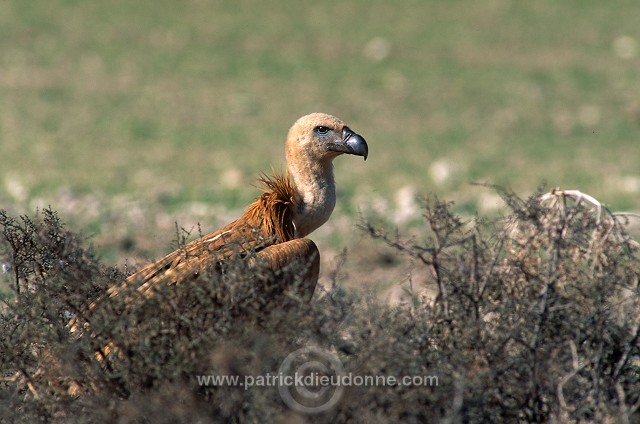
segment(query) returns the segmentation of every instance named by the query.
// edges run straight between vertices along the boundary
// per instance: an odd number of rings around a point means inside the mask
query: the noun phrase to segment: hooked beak
[[[337,152],[350,154],[364,157],[365,161],[368,156],[368,146],[364,138],[347,127],[345,126],[342,132],[342,140],[337,143],[333,143],[329,144],[328,148],[333,151]]]

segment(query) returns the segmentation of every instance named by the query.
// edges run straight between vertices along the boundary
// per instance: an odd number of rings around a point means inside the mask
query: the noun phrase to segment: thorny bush
[[[602,207],[562,192],[535,195],[525,200],[500,190],[511,212],[507,217],[491,221],[478,218],[465,220],[454,214],[450,203],[427,198],[424,208],[425,236],[404,236],[364,221],[360,228],[428,269],[436,296],[414,295],[410,304],[392,307],[358,293],[347,293],[337,287],[334,272],[332,290],[318,290],[310,305],[278,286],[281,276],[262,272],[239,259],[223,278],[214,273],[174,286],[157,286],[152,296],[139,296],[134,288],[90,307],[106,288],[124,281],[123,272],[104,267],[76,235],[66,231],[53,210],[44,210],[39,218],[0,216],[3,237],[0,260],[14,295],[3,308],[0,335],[1,372],[0,415],[14,421],[91,422],[260,422],[293,419],[304,422],[636,422],[640,417],[640,313],[638,244],[627,236],[619,219]],[[284,404],[275,387],[206,387],[198,385],[196,375],[229,375],[252,376],[275,372],[288,353],[310,344],[334,353],[352,375],[438,376],[438,386],[350,386],[334,408],[317,415],[298,415]],[[68,324],[72,316],[82,330],[72,331]]]

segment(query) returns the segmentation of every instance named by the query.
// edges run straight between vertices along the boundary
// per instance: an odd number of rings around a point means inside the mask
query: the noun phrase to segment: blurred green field
[[[334,217],[318,237],[336,248],[355,239],[357,211],[382,214],[400,226],[419,214],[413,196],[431,193],[456,201],[466,212],[490,211],[496,201],[490,190],[469,183],[484,182],[506,185],[525,195],[542,184],[585,191],[617,210],[640,210],[640,3],[636,1],[468,1],[331,1],[327,2],[187,1],[5,0],[0,5],[0,207],[28,213],[50,204],[73,229],[85,231],[109,260],[131,253],[154,256],[167,252],[175,221],[191,230],[198,221],[207,232],[233,218],[258,192],[251,184],[260,171],[283,167],[283,140],[289,126],[302,114],[320,110],[339,116],[369,141],[371,158],[365,163],[348,156],[335,161],[340,198]]]

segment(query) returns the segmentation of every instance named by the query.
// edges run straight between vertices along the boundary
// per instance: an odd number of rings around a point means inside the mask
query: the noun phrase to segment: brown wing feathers
[[[134,284],[140,285],[139,290],[144,292],[155,283],[175,284],[187,278],[197,277],[199,273],[212,264],[224,262],[238,255],[243,255],[253,252],[259,252],[266,247],[291,240],[294,236],[294,225],[292,219],[291,208],[293,204],[294,190],[289,176],[275,173],[271,176],[263,175],[259,180],[263,194],[249,206],[241,217],[215,232],[206,235],[194,241],[146,267],[127,278],[125,285]],[[109,296],[117,295],[121,291],[122,285],[109,289]]]

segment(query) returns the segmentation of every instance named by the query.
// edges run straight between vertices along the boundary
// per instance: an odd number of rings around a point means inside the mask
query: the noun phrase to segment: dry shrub
[[[364,221],[362,229],[430,269],[438,296],[425,300],[416,295],[411,304],[392,308],[366,295],[347,293],[337,288],[317,294],[309,305],[295,295],[300,279],[283,291],[281,278],[239,260],[230,264],[223,277],[214,271],[176,286],[159,285],[149,298],[132,289],[87,308],[106,288],[124,279],[123,273],[104,267],[78,237],[66,231],[54,212],[46,209],[38,219],[0,217],[4,240],[0,250],[15,296],[2,311],[0,349],[3,380],[0,396],[0,415],[17,421],[90,422],[364,422],[463,422],[602,421],[634,422],[640,406],[640,318],[638,245],[626,235],[618,219],[601,207],[562,192],[526,199],[501,191],[512,212],[506,219],[464,221],[451,211],[451,205],[434,199],[425,201],[424,216],[427,232],[423,240],[384,230]],[[334,408],[317,415],[298,415],[284,404],[276,387],[200,387],[197,375],[257,376],[276,372],[288,353],[312,344],[338,356],[347,372],[362,376],[438,376],[438,385],[349,386]],[[67,323],[73,315],[82,331],[71,332]]]
[[[606,421],[613,418],[625,422],[639,418],[640,396],[640,352],[639,341],[640,303],[638,288],[640,269],[637,243],[627,236],[620,221],[598,203],[589,203],[580,193],[555,191],[545,195],[537,194],[525,201],[511,193],[498,189],[513,213],[508,218],[490,222],[479,219],[465,223],[451,212],[449,204],[427,199],[424,216],[430,230],[428,238],[420,243],[381,231],[368,224],[363,227],[374,237],[417,259],[432,270],[434,284],[437,288],[437,297],[418,306],[424,319],[432,325],[429,333],[434,355],[441,361],[438,366],[452,385],[452,399],[461,399],[443,408],[446,417],[476,422]]]

